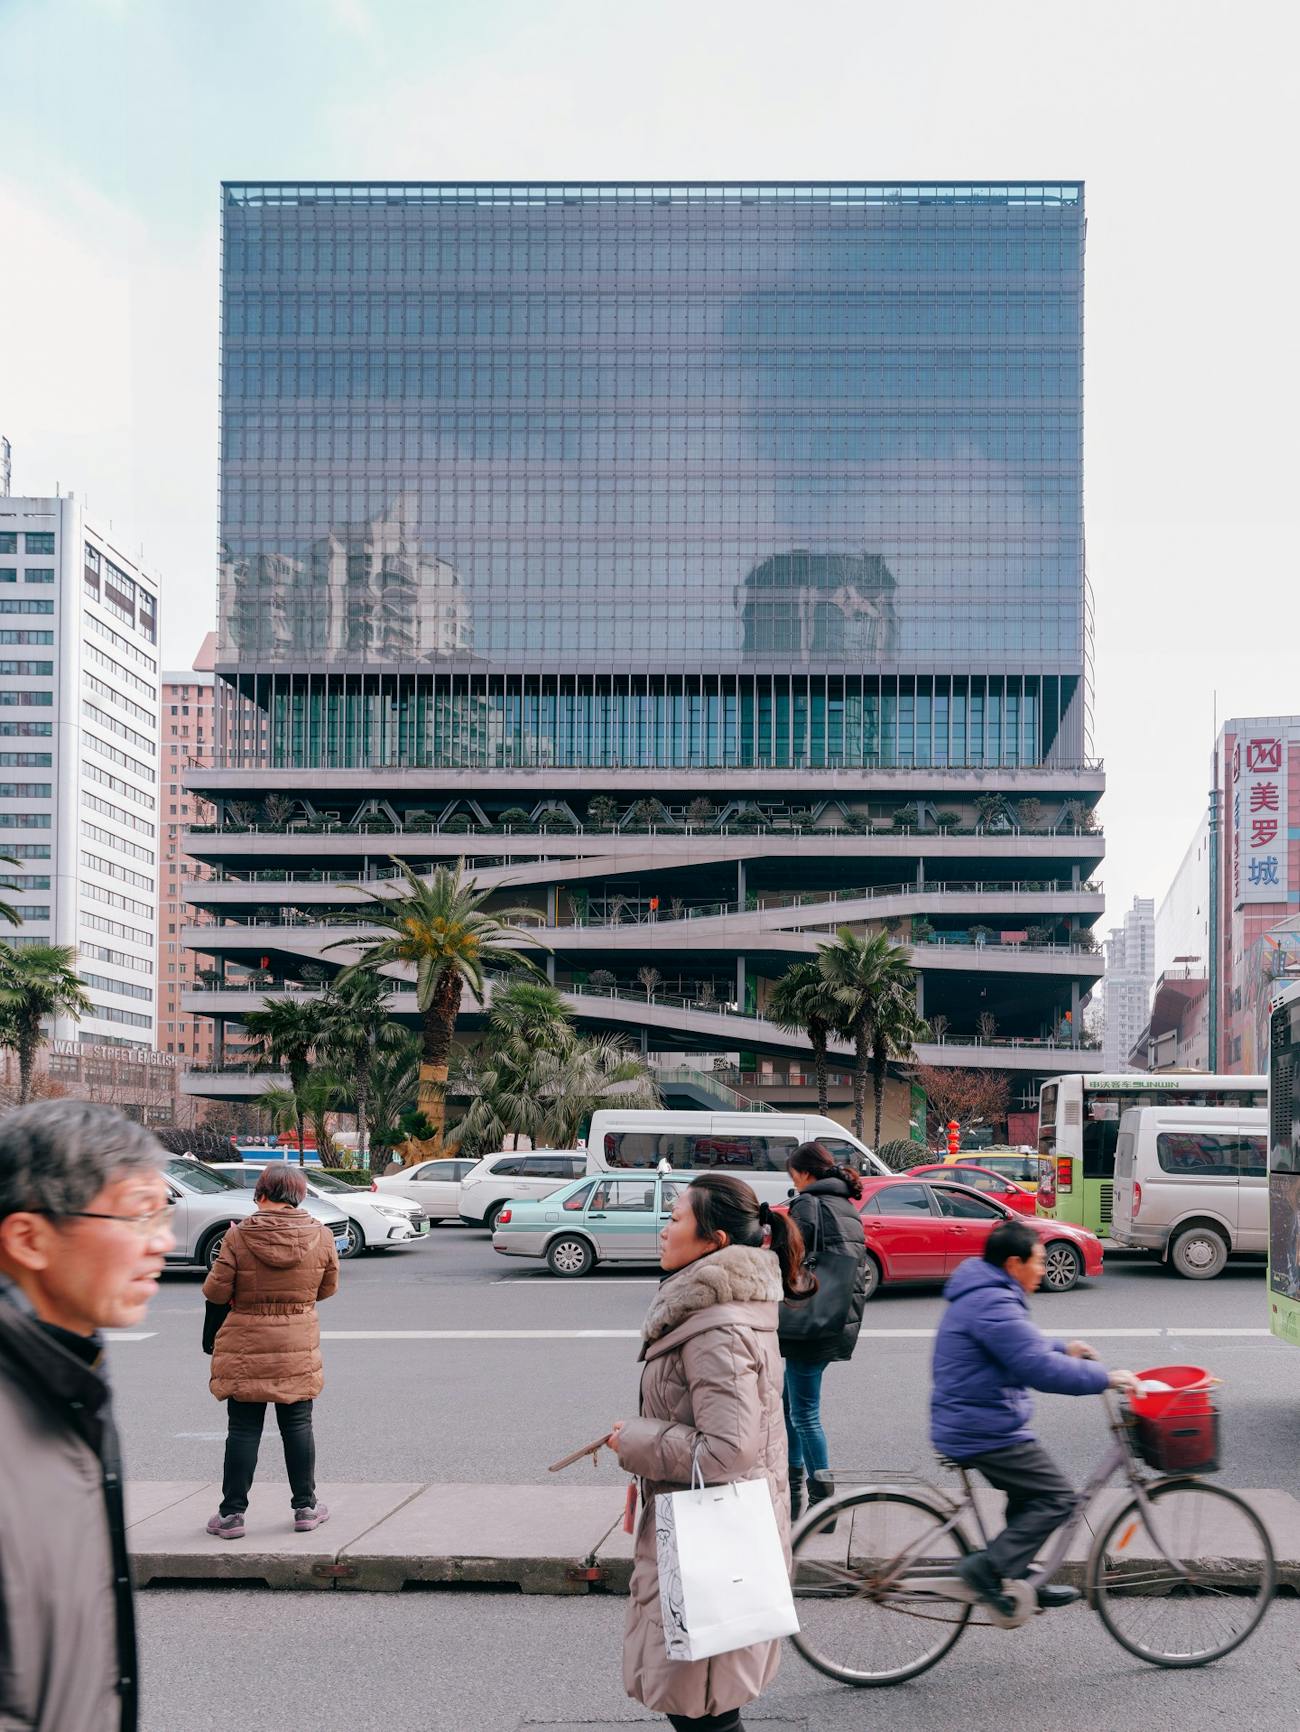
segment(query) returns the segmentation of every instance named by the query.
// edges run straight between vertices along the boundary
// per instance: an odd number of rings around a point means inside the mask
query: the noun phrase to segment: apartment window
[[[9,567],[0,567],[0,583],[17,584],[17,568]]]
[[[52,661],[22,660],[6,660],[0,660],[0,675],[31,677],[52,677],[53,669]]]
[[[52,828],[51,813],[0,812],[0,828],[31,829],[48,829]]]
[[[51,794],[51,783],[8,783],[0,782],[0,798],[49,798]]]
[[[54,641],[53,631],[45,629],[22,629],[6,628],[0,630],[0,645],[52,645]]]
[[[0,706],[11,707],[27,706],[52,707],[53,694],[49,691],[25,690],[24,689],[0,691]]]
[[[52,752],[22,752],[0,751],[0,767],[39,767],[48,768],[52,766]]]
[[[54,614],[54,602],[52,598],[36,598],[26,597],[16,598],[2,597],[0,601],[0,614]]]
[[[47,584],[53,584],[55,575],[53,568],[28,567],[24,575],[24,581],[28,583]]]
[[[17,539],[16,532],[3,530],[0,534],[0,554],[15,554],[17,550]]]
[[[24,544],[26,555],[53,555],[55,548],[55,538],[53,532],[33,532],[29,531],[24,534]]]
[[[27,736],[46,737],[52,735],[52,722],[30,721],[8,721],[0,720],[0,736]]]

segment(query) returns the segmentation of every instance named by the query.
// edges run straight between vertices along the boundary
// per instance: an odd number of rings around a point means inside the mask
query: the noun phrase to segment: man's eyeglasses
[[[90,1211],[59,1211],[47,1210],[37,1211],[56,1221],[68,1219],[90,1219],[116,1221],[129,1225],[140,1237],[149,1237],[169,1221],[172,1207],[170,1203],[160,1208],[141,1215],[124,1214]]]

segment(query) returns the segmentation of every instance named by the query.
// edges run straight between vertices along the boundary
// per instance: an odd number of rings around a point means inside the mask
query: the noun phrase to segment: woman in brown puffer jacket
[[[667,1273],[643,1326],[640,1418],[614,1424],[609,1439],[623,1466],[641,1479],[643,1506],[637,1533],[624,1652],[624,1681],[628,1694],[666,1717],[678,1732],[743,1732],[739,1711],[759,1696],[777,1672],[780,1644],[771,1640],[691,1663],[667,1658],[661,1616],[653,1499],[656,1495],[688,1488],[696,1452],[706,1485],[766,1477],[789,1564],[789,1503],[782,1395],[783,1369],[777,1343],[778,1303],[801,1292],[802,1244],[798,1228],[760,1203],[751,1188],[730,1175],[709,1174],[679,1194],[661,1238],[661,1265]],[[763,1248],[769,1230],[773,1248]]]
[[[334,1294],[338,1283],[338,1255],[329,1229],[299,1207],[306,1195],[306,1177],[300,1170],[279,1162],[264,1168],[254,1193],[258,1213],[228,1228],[219,1256],[202,1289],[209,1308],[203,1346],[212,1353],[211,1392],[229,1408],[221,1506],[207,1524],[207,1532],[224,1539],[243,1538],[249,1491],[254,1477],[267,1403],[275,1405],[291,1489],[295,1531],[307,1532],[328,1519],[328,1508],[316,1500],[312,1403],[324,1385],[316,1302]]]

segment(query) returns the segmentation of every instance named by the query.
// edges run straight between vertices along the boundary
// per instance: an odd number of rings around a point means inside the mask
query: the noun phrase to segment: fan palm
[[[16,1052],[19,1069],[19,1105],[29,1102],[36,1055],[47,1036],[42,1026],[48,1019],[62,1013],[78,1020],[92,1008],[74,968],[75,954],[73,948],[44,943],[17,947],[0,942],[0,1045]]]
[[[522,979],[506,982],[494,993],[482,1038],[475,1051],[461,1062],[450,1091],[470,1098],[470,1105],[457,1130],[457,1140],[469,1148],[502,1147],[524,1135],[534,1144],[546,1141],[543,1129],[546,1106],[540,1090],[550,1060],[567,1058],[579,1041],[572,1012],[559,992],[548,981]]]
[[[328,1016],[323,1001],[316,999],[268,998],[263,999],[263,1009],[248,1013],[243,1019],[243,1025],[250,1042],[259,1053],[259,1068],[286,1070],[289,1076],[289,1092],[300,1104],[292,1122],[297,1138],[299,1162],[303,1164],[304,1116],[300,1106],[317,1047],[323,1045],[328,1029]]]
[[[370,1116],[373,1127],[372,1144],[383,1133],[385,1146],[397,1140],[397,1128],[402,1115],[417,1104],[421,1043],[417,1034],[398,1028],[392,1046],[382,1045],[375,1054],[371,1075]]]
[[[843,1020],[843,1006],[828,983],[817,960],[811,958],[794,964],[775,982],[767,1000],[765,1013],[768,1020],[785,1031],[805,1034],[811,1043],[818,1098],[818,1111],[825,1116],[828,1110],[827,1052],[830,1036],[840,1028]]]
[[[0,900],[0,919],[14,926],[22,925],[22,917],[21,912],[6,902]],[[17,866],[21,863],[14,857],[6,855],[0,855],[0,867],[12,867]],[[0,881],[0,890],[11,890],[17,887]]]
[[[929,1036],[928,1024],[917,1014],[914,985],[909,981],[905,984],[890,984],[878,999],[872,1021],[871,1038],[871,1069],[874,1103],[874,1133],[871,1147],[875,1149],[880,1144],[882,1112],[889,1060],[905,1062],[914,1058],[914,1043]]]
[[[867,1078],[877,1018],[885,1019],[884,1006],[904,997],[910,998],[915,1016],[914,977],[907,948],[893,943],[884,931],[862,936],[842,926],[833,942],[819,947],[818,965],[823,977],[841,1007],[842,1028],[854,1045],[854,1133],[862,1139]],[[877,1124],[883,1093],[887,1053],[878,1080]]]
[[[277,1131],[295,1131],[298,1137],[300,1164],[303,1160],[303,1125],[311,1124],[318,1153],[323,1164],[327,1164],[334,1145],[328,1126],[328,1116],[339,1108],[346,1097],[346,1091],[340,1079],[327,1070],[311,1069],[298,1087],[272,1086],[263,1091],[258,1103],[269,1115]]]
[[[405,892],[395,895],[380,889],[363,889],[371,904],[366,922],[380,929],[381,936],[360,940],[361,957],[344,974],[366,971],[380,973],[395,967],[414,968],[422,1042],[418,1105],[433,1127],[432,1145],[441,1147],[445,1125],[445,1095],[451,1049],[464,989],[482,1004],[490,975],[534,967],[516,947],[542,941],[511,922],[536,916],[534,910],[518,907],[491,913],[483,907],[491,893],[465,875],[463,865],[437,867],[430,878],[420,878],[405,861],[393,860],[405,882]],[[354,948],[357,941],[345,940],[340,942]]]
[[[381,1051],[400,1042],[403,1031],[390,1019],[386,1007],[386,985],[377,974],[362,972],[339,978],[326,988],[323,999],[325,1025],[321,1045],[328,1064],[347,1084],[346,1093],[355,1107],[358,1137],[357,1165],[367,1167],[371,1099],[375,1066]]]

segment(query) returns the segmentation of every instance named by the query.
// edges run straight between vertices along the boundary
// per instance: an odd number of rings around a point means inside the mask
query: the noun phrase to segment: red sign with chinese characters
[[[1286,755],[1284,736],[1274,733],[1246,734],[1238,739],[1233,758],[1232,814],[1233,836],[1232,876],[1234,908],[1250,903],[1285,902],[1287,894]]]

